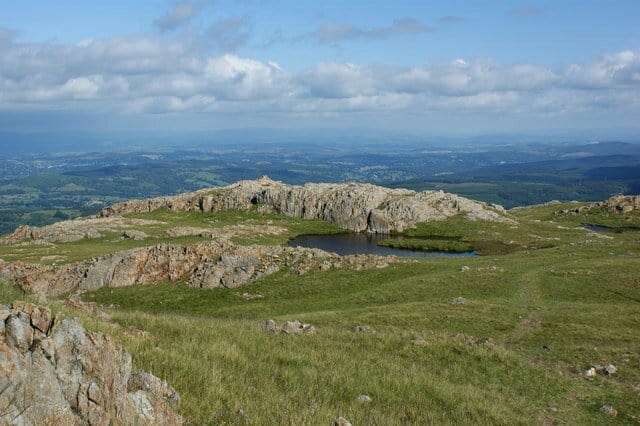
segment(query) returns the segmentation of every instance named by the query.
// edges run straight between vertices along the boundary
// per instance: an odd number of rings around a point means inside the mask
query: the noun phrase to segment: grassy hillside
[[[0,258],[7,261],[20,260],[35,263],[50,263],[61,264],[74,262],[133,248],[165,243],[182,244],[193,244],[211,239],[198,236],[170,237],[166,233],[171,228],[189,227],[215,229],[238,224],[245,224],[254,226],[269,225],[286,228],[286,232],[279,235],[256,235],[233,239],[239,244],[284,244],[291,238],[301,234],[324,234],[342,232],[337,226],[318,220],[295,219],[276,214],[262,214],[255,211],[227,211],[210,213],[188,212],[170,212],[166,210],[159,210],[149,213],[127,215],[127,217],[153,220],[161,223],[136,226],[131,228],[145,233],[148,237],[143,240],[126,239],[122,238],[122,232],[105,232],[102,238],[85,239],[72,242],[32,245],[20,245],[0,244]]]
[[[633,229],[640,221],[595,211],[585,215],[555,215],[562,205],[513,210],[519,224],[470,222],[459,219],[421,225],[405,234],[418,240],[449,241],[510,249],[472,258],[438,258],[398,264],[380,270],[314,272],[299,276],[282,271],[241,289],[191,289],[182,283],[99,290],[84,297],[104,306],[114,322],[90,322],[91,326],[113,334],[132,352],[135,364],[169,381],[182,395],[182,412],[192,424],[327,424],[340,414],[356,425],[436,424],[607,424],[632,424],[640,421],[640,280],[640,232],[631,231],[597,234],[580,228],[581,223],[597,223]],[[297,319],[317,326],[316,335],[274,335],[262,331],[261,322],[270,318],[279,322]],[[614,375],[585,379],[583,372],[592,365],[612,363],[619,369]],[[616,418],[600,412],[602,404],[611,404],[620,412]],[[371,332],[353,332],[353,325],[368,325]],[[241,295],[246,292],[264,297],[248,300]],[[356,400],[363,393],[371,397],[371,403]],[[0,293],[5,298],[17,297],[15,293]]]

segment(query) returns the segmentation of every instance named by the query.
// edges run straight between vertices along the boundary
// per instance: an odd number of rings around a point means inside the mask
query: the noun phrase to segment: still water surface
[[[381,255],[383,256],[390,255],[406,257],[463,257],[476,256],[475,252],[454,253],[446,252],[429,252],[380,246],[377,243],[390,237],[388,235],[380,234],[349,233],[344,234],[326,235],[301,235],[289,241],[288,245],[292,247],[298,247],[316,248],[342,255],[365,254]]]

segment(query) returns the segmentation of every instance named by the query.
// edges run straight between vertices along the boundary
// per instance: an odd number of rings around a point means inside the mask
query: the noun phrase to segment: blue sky
[[[584,132],[592,129],[633,134],[640,128],[640,3],[636,0],[602,1],[321,1],[247,0],[59,1],[21,0],[0,9],[0,131],[12,131],[56,127],[58,116],[65,115],[65,127],[74,121],[100,123],[96,132],[117,128],[155,128],[171,123],[171,129],[246,127],[380,127],[446,135],[495,132],[542,133],[552,130]],[[19,122],[21,130],[10,125]]]

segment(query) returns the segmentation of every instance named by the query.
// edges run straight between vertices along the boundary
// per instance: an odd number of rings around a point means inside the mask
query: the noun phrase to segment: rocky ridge
[[[618,195],[609,198],[605,203],[605,207],[610,211],[616,213],[623,213],[621,214],[629,213],[633,211],[640,211],[640,195],[632,195],[628,196],[622,195]]]
[[[179,402],[179,396],[167,383],[146,372],[133,372],[131,356],[108,336],[86,331],[75,318],[54,318],[49,309],[22,302],[16,302],[11,306],[0,306],[0,424],[15,425],[120,425],[127,424],[150,425],[180,425],[184,421],[175,411]]]
[[[393,256],[385,257],[369,255],[340,256],[336,254],[310,248],[254,245],[250,246],[239,246],[223,239],[185,246],[168,244],[136,248],[84,261],[60,266],[34,264],[19,261],[11,262],[0,260],[0,279],[16,283],[26,292],[49,296],[59,296],[93,290],[103,287],[120,287],[138,284],[152,284],[167,281],[187,280],[190,286],[202,288],[235,288],[285,268],[297,274],[303,274],[311,270],[326,270],[336,268],[358,269],[387,267],[389,263],[399,260]]]
[[[431,191],[417,192],[405,189],[391,189],[364,183],[308,183],[303,186],[289,185],[265,177],[255,180],[244,180],[226,187],[200,190],[175,196],[126,201],[104,209],[99,216],[109,217],[130,213],[148,212],[163,208],[175,211],[200,211],[207,212],[233,209],[246,210],[254,207],[299,218],[324,220],[356,232],[388,233],[394,231],[400,232],[420,222],[432,220],[442,220],[455,215],[463,215],[472,220],[510,221],[503,215],[504,210],[501,206],[491,205],[441,191]]]
[[[115,216],[107,218],[80,218],[56,223],[41,227],[31,227],[27,225],[20,226],[11,234],[4,238],[0,239],[0,243],[9,244],[15,244],[27,241],[39,244],[72,242],[87,238],[90,239],[102,238],[106,232],[136,232],[131,229],[138,226],[155,225],[160,225],[164,222],[150,220],[136,219],[132,219]]]
[[[640,195],[617,195],[609,198],[605,201],[601,202],[596,202],[578,206],[574,208],[558,210],[555,214],[582,214],[594,209],[605,209],[612,213],[621,214],[627,214],[633,212],[640,212]]]
[[[77,241],[84,239],[96,239],[103,238],[108,233],[117,233],[123,239],[144,240],[150,237],[148,234],[134,228],[142,226],[167,225],[161,221],[125,218],[120,216],[112,216],[110,217],[84,218],[61,222],[41,227],[32,227],[24,225],[16,229],[12,234],[0,239],[0,244],[19,245],[46,245]],[[174,227],[164,231],[163,236],[175,238],[192,236],[206,238],[230,239],[236,237],[280,235],[288,232],[286,228],[265,224],[236,224],[220,227],[203,228],[193,227]]]

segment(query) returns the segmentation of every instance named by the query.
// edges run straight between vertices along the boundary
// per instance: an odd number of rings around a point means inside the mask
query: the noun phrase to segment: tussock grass
[[[639,355],[640,291],[636,278],[640,265],[638,247],[632,238],[618,241],[602,240],[550,249],[476,258],[429,260],[391,266],[382,270],[313,272],[299,277],[280,272],[242,289],[199,290],[176,284],[98,290],[86,298],[101,303],[118,305],[112,312],[117,323],[150,331],[151,337],[145,340],[122,337],[137,363],[173,383],[183,396],[183,412],[195,424],[326,424],[339,413],[357,424],[538,424],[549,418],[571,424],[630,423],[640,415],[640,406],[634,386],[640,383]],[[316,325],[318,334],[302,336],[269,335],[261,330],[260,322],[270,317],[278,321],[297,319]],[[593,363],[613,363],[620,369],[617,375],[586,380],[581,373]],[[613,420],[598,411],[603,403],[612,403],[621,413]],[[359,334],[350,331],[354,324],[368,324],[374,332]],[[243,300],[242,292],[263,294],[263,299]],[[361,393],[374,398],[370,404],[355,401]],[[412,343],[418,335],[428,342],[423,348]],[[601,252],[615,247],[619,253],[602,257]],[[452,299],[462,296],[468,302],[454,306]]]
[[[405,233],[412,238],[486,245],[486,256],[470,258],[435,258],[395,264],[380,270],[311,272],[299,277],[282,271],[239,289],[192,289],[181,283],[98,290],[84,298],[106,306],[115,323],[105,323],[82,316],[88,326],[114,335],[133,353],[135,365],[167,380],[182,394],[182,412],[192,424],[327,424],[340,414],[357,425],[444,424],[540,424],[546,421],[568,424],[633,424],[640,418],[640,280],[640,243],[637,232],[594,234],[579,227],[587,218],[553,215],[554,206],[540,206],[511,212],[518,224],[465,221],[461,218],[421,225]],[[297,319],[317,326],[317,334],[294,336],[268,334],[260,328],[261,322],[269,318],[281,321]],[[291,233],[338,232],[334,227],[282,218]],[[610,363],[619,368],[615,375],[587,380],[582,374],[590,365]],[[598,410],[607,402],[620,411],[617,418],[608,417]],[[358,323],[370,326],[371,333],[354,333],[351,328]],[[369,404],[355,401],[363,393],[374,399]],[[244,300],[243,293],[261,294],[264,298]],[[143,335],[125,332],[133,327],[148,333]],[[423,347],[412,343],[419,336],[427,342]],[[259,221],[262,216],[237,220]],[[465,304],[451,303],[462,296]]]

